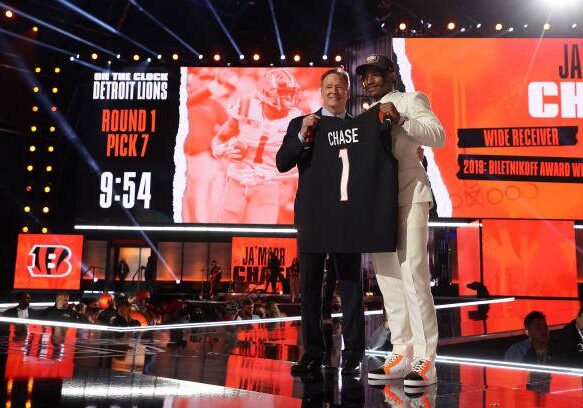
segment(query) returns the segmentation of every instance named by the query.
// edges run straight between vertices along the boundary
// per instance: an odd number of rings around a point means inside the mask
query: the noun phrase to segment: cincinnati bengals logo
[[[39,244],[33,246],[28,254],[31,258],[31,264],[27,267],[29,272],[32,277],[52,278],[62,278],[68,276],[72,270],[72,265],[69,261],[72,255],[72,251],[69,247],[61,245],[37,245]]]

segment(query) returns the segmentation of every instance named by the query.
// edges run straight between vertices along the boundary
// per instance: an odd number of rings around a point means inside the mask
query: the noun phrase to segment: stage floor
[[[521,368],[494,361],[482,361],[484,355],[477,347],[475,355],[462,357],[440,354],[437,366],[439,381],[436,386],[411,392],[399,380],[370,386],[366,378],[366,371],[380,363],[382,353],[381,315],[369,314],[367,320],[368,355],[364,358],[362,379],[340,376],[338,370],[323,370],[321,374],[298,379],[290,375],[291,364],[301,356],[300,338],[302,325],[296,321],[234,325],[222,321],[205,327],[122,334],[81,329],[29,326],[27,331],[19,335],[5,332],[0,338],[0,366],[3,370],[3,385],[0,392],[5,407],[212,407],[320,407],[325,406],[360,407],[468,407],[472,408],[501,407],[570,407],[583,406],[583,370],[542,367]],[[334,365],[339,366],[341,345],[340,322],[334,321],[324,326],[333,347],[329,357]],[[464,316],[476,316],[478,306],[439,309],[440,323],[443,327],[453,321],[452,312],[463,324]],[[493,327],[500,309],[514,310],[520,306],[518,301],[489,306]],[[467,336],[476,335],[476,329],[471,329]],[[448,340],[460,338],[465,336],[450,336]]]

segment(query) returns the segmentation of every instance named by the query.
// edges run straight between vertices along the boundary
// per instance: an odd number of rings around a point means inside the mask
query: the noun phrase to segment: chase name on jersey
[[[330,146],[335,146],[354,143],[359,143],[358,137],[358,133],[359,129],[357,128],[351,128],[349,129],[328,131],[327,135]]]
[[[168,73],[134,72],[135,73],[99,72],[94,74],[93,83],[93,94],[92,96],[94,100],[166,100],[168,96]]]

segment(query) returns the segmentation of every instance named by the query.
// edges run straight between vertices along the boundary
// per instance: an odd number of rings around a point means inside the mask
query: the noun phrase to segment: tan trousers
[[[430,203],[415,203],[409,206],[399,207],[398,215],[397,246],[397,252],[376,253],[372,255],[377,281],[383,296],[384,304],[387,314],[394,352],[410,356],[434,358],[436,353],[438,334],[437,322],[435,308],[430,288],[430,278],[428,266],[427,240],[428,234],[428,216]]]

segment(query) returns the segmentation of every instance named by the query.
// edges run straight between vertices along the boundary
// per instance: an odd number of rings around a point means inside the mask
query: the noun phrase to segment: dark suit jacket
[[[6,317],[13,317],[17,318],[18,316],[18,306],[15,306],[4,311],[3,316]],[[34,319],[38,318],[39,317],[37,311],[32,309],[30,307],[28,308],[29,318]]]
[[[302,205],[307,189],[306,184],[309,177],[311,158],[311,151],[303,148],[307,145],[301,142],[298,136],[302,125],[303,118],[308,115],[304,115],[295,118],[290,121],[287,131],[281,146],[276,155],[276,165],[279,172],[282,173],[289,171],[297,165],[299,173],[298,187],[296,194],[294,209],[294,223],[298,231],[298,235],[301,233]],[[320,117],[322,114],[322,108],[314,113]],[[350,120],[351,116],[347,114],[346,118]]]

